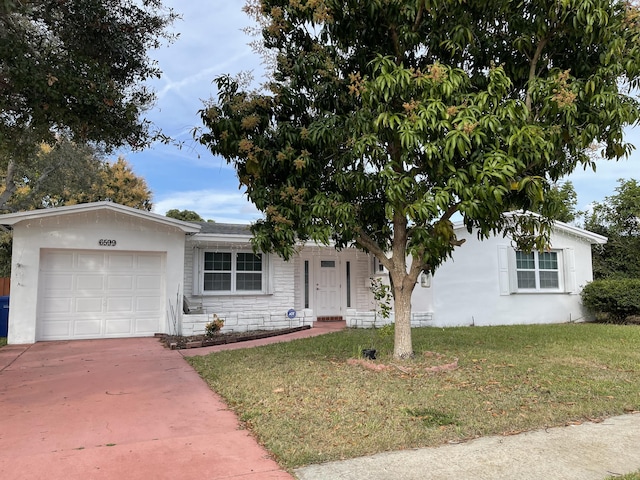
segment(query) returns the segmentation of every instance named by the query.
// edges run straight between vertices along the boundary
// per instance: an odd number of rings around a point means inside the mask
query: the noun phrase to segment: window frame
[[[515,292],[520,293],[551,293],[564,292],[564,276],[563,251],[558,249],[553,249],[543,252],[533,250],[529,253],[533,255],[533,268],[518,268],[518,254],[521,253],[527,253],[519,249],[514,251],[514,256],[513,269]],[[520,287],[518,277],[519,272],[534,272],[535,287]],[[541,287],[541,272],[555,272],[557,276],[557,286],[553,287]],[[540,255],[547,253],[555,253],[556,269],[545,268],[541,268],[541,260]]]
[[[261,252],[256,253],[249,249],[201,249],[198,258],[198,289],[201,295],[210,296],[249,295],[265,294],[267,290],[268,271],[267,255]],[[214,273],[228,273],[231,275],[230,290],[205,290],[205,278],[207,274]],[[231,270],[205,270],[205,260],[208,254],[231,254]],[[261,288],[257,290],[238,290],[238,275],[250,274],[259,272]],[[258,256],[261,260],[260,264],[261,270],[247,270],[238,268],[240,254],[249,254]]]

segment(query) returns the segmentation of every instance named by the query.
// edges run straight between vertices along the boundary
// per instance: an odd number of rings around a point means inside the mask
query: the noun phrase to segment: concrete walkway
[[[165,349],[156,338],[136,339],[47,342],[26,346],[8,346],[0,349],[0,479],[15,480],[30,479],[69,480],[108,479],[191,479],[292,480],[292,476],[281,469],[246,431],[240,429],[237,418],[184,360],[179,352]]]

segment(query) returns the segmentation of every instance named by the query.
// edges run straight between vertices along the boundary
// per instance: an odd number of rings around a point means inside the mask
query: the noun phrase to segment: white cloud
[[[228,192],[216,190],[198,190],[193,191],[170,192],[155,201],[153,211],[164,215],[169,210],[173,209],[194,211],[206,220],[210,219],[220,223],[246,224],[263,217],[261,213],[250,203],[241,192]]]

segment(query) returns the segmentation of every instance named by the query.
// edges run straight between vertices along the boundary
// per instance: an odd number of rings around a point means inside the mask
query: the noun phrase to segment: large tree
[[[607,197],[601,202],[595,202],[585,219],[585,228],[608,237],[608,241],[605,245],[594,247],[593,257],[594,271],[594,278],[599,279],[613,277],[640,278],[640,184],[634,179],[625,180],[620,179],[613,195]]]
[[[142,114],[154,103],[155,95],[145,84],[145,80],[160,76],[158,65],[148,57],[148,50],[159,47],[164,40],[171,41],[173,36],[167,29],[176,16],[172,11],[163,7],[160,0],[79,0],[69,1],[47,0],[3,0],[0,4],[0,168],[7,172],[6,179],[12,180],[19,171],[32,162],[42,143],[55,144],[62,136],[77,144],[86,143],[97,144],[107,150],[124,146],[140,149],[161,133],[153,130]],[[5,194],[10,191],[10,184],[5,184]]]
[[[248,91],[229,75],[217,78],[218,95],[200,111],[205,128],[199,140],[234,165],[250,199],[267,216],[253,225],[256,248],[291,257],[297,242],[309,239],[341,248],[351,244],[376,256],[389,272],[395,311],[395,357],[412,356],[410,297],[421,271],[434,271],[461,242],[456,239],[451,220],[458,213],[466,226],[484,237],[496,231],[515,234],[522,248],[543,248],[547,243],[551,220],[559,199],[548,193],[554,183],[578,166],[593,167],[592,148],[597,143],[606,159],[626,156],[632,147],[623,141],[623,128],[639,120],[639,102],[630,96],[630,89],[637,88],[640,65],[640,20],[637,8],[629,2],[597,0],[410,0],[255,0],[247,8],[261,20],[264,51],[275,62],[271,80],[262,91]],[[503,216],[505,210],[540,211],[542,216]]]

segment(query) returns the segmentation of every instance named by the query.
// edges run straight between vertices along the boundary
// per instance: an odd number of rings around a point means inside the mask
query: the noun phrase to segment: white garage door
[[[158,332],[164,306],[165,255],[161,253],[49,250],[42,253],[40,275],[37,336],[39,340],[53,340],[148,336]]]

